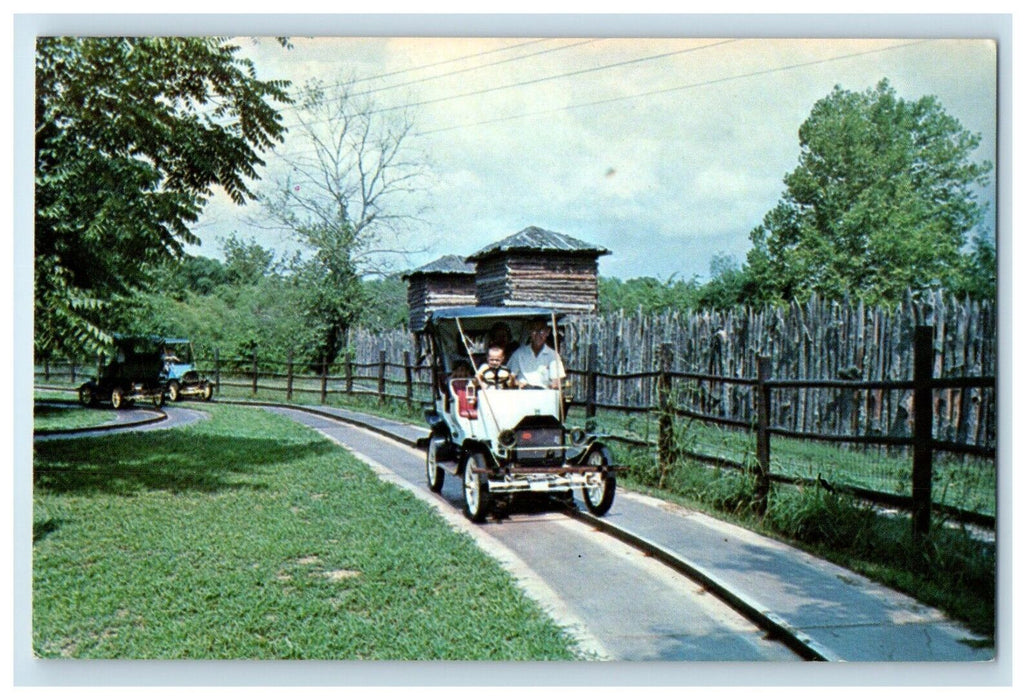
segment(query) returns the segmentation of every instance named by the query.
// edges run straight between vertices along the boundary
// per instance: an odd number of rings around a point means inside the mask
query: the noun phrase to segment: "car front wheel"
[[[211,401],[213,394],[213,389],[212,384],[206,381],[202,386],[201,392],[200,396],[203,401]]]
[[[168,384],[167,389],[167,393],[170,401],[175,402],[181,400],[180,387],[178,381],[173,381]]]
[[[486,519],[491,503],[491,499],[488,489],[487,478],[484,473],[479,473],[475,470],[486,468],[486,459],[482,453],[474,453],[467,460],[463,476],[464,498],[464,513],[469,520],[476,523],[481,523]]]
[[[111,403],[114,409],[122,409],[126,404],[123,390],[116,386],[112,391],[111,398]]]
[[[587,475],[589,483],[582,488],[582,494],[586,505],[590,513],[596,516],[602,516],[606,514],[614,501],[616,486],[616,477],[598,472]],[[609,463],[603,450],[597,448],[590,453],[585,463],[592,466],[604,467]]]

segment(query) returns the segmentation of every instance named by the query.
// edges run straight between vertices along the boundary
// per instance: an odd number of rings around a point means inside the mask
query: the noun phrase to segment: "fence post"
[[[323,356],[321,370],[321,377],[320,400],[321,404],[326,404],[327,398],[328,363],[325,355]]]
[[[671,394],[671,380],[670,373],[673,362],[673,346],[668,343],[662,343],[659,352],[660,366],[657,384],[657,401],[659,410],[657,448],[657,460],[659,472],[658,488],[663,488],[668,472],[673,460],[673,418]]]
[[[45,381],[49,382],[50,378],[50,368],[49,357],[44,358],[44,375]]]
[[[352,358],[346,354],[344,367],[345,371],[345,390],[346,394],[351,395],[353,391],[353,369]]]
[[[287,378],[286,397],[288,402],[292,400],[293,396],[293,381],[294,377],[293,348],[288,348],[287,365]]]
[[[386,387],[385,375],[386,371],[386,351],[382,349],[379,352],[378,375],[378,401],[382,404],[386,399],[385,393]]]
[[[413,386],[412,382],[413,378],[413,374],[411,364],[411,352],[407,350],[403,354],[403,359],[405,376],[406,394],[406,401],[408,405],[412,406],[413,396]]]
[[[770,467],[770,437],[769,430],[770,422],[771,390],[768,384],[771,374],[771,357],[757,355],[757,382],[756,387],[757,407],[757,422],[756,463],[755,472],[756,477],[755,498],[755,508],[760,513],[766,512],[770,485],[769,481]]]
[[[71,378],[70,383],[74,385],[76,382],[76,365],[74,360],[70,360],[70,372]]]
[[[218,395],[220,391],[221,385],[221,379],[219,355],[219,351],[218,347],[214,347],[214,364],[215,386],[215,391]]]
[[[586,373],[586,418],[594,418],[596,414],[596,387],[597,383],[596,368],[596,357],[598,348],[596,343],[589,343]]]
[[[256,397],[258,388],[258,378],[257,355],[257,349],[253,349],[252,354],[252,395]]]
[[[933,414],[931,381],[933,369],[933,330],[931,326],[917,326],[915,330],[914,348],[913,435],[912,506],[912,532],[915,540],[920,540],[929,533],[931,512],[932,477],[932,451],[931,447]]]

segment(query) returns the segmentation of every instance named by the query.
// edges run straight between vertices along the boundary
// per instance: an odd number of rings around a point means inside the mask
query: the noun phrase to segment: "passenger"
[[[566,376],[562,361],[557,352],[545,343],[548,333],[548,327],[544,321],[534,321],[530,327],[530,343],[519,347],[513,354],[509,361],[509,367],[515,375],[517,386],[521,388],[533,387],[559,389],[562,381]]]
[[[488,350],[486,362],[478,369],[476,377],[479,386],[483,389],[510,388],[515,385],[515,379],[509,369],[503,365],[504,359],[504,349],[493,344]]]
[[[494,345],[503,349],[504,355],[504,363],[511,355],[520,345],[512,340],[512,334],[508,324],[501,322],[497,322],[491,328],[489,332],[489,345]]]

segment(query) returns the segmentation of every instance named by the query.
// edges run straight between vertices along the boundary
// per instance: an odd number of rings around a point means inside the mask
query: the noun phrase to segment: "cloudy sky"
[[[996,146],[996,46],[986,40],[911,38],[866,39],[770,39],[706,33],[706,38],[627,38],[548,36],[544,34],[501,38],[293,38],[290,52],[271,40],[239,39],[263,78],[287,78],[299,84],[315,76],[334,84],[352,78],[387,113],[411,104],[418,123],[410,145],[427,156],[434,175],[422,198],[424,224],[412,227],[410,246],[416,252],[399,267],[417,266],[448,253],[467,254],[532,224],[610,248],[600,264],[604,276],[708,277],[712,256],[729,254],[742,261],[749,246],[748,233],[781,196],[783,176],[794,167],[800,151],[796,132],[816,102],[837,86],[863,92],[885,77],[903,99],[933,95],[968,129],[984,137],[978,158],[993,160]],[[219,258],[222,238],[233,232],[279,250],[291,247],[282,237],[247,226],[246,213],[217,197],[196,229],[205,244],[192,252]],[[289,139],[282,150],[296,154],[300,144]]]
[[[997,142],[996,46],[982,37],[1000,35],[1001,20],[985,15],[623,15],[430,15],[126,16],[35,17],[24,23],[38,34],[187,33],[235,36],[263,79],[285,78],[299,85],[314,77],[333,83],[353,79],[388,115],[410,105],[417,121],[410,145],[426,156],[433,174],[420,200],[424,223],[407,231],[410,258],[395,260],[397,269],[411,269],[445,254],[467,254],[533,224],[611,249],[599,264],[604,276],[708,277],[713,256],[729,254],[741,262],[750,246],[748,233],[776,203],[799,154],[797,131],[815,103],[837,86],[860,92],[886,77],[899,96],[911,100],[931,94],[970,131],[983,135],[977,158],[993,160]],[[280,235],[250,226],[257,207],[238,208],[216,195],[195,230],[204,243],[189,252],[220,258],[224,239],[233,233],[287,253],[292,245]],[[31,81],[31,39],[16,30],[16,57],[27,48]],[[267,37],[277,35],[290,35],[294,48],[288,51]],[[300,144],[289,136],[281,151],[297,154]],[[288,108],[285,122],[292,125],[296,114]]]

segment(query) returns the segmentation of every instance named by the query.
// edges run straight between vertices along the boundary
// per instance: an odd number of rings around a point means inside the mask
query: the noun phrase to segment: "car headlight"
[[[509,448],[516,444],[516,437],[514,431],[510,429],[503,429],[498,436],[498,441],[501,446]]]

